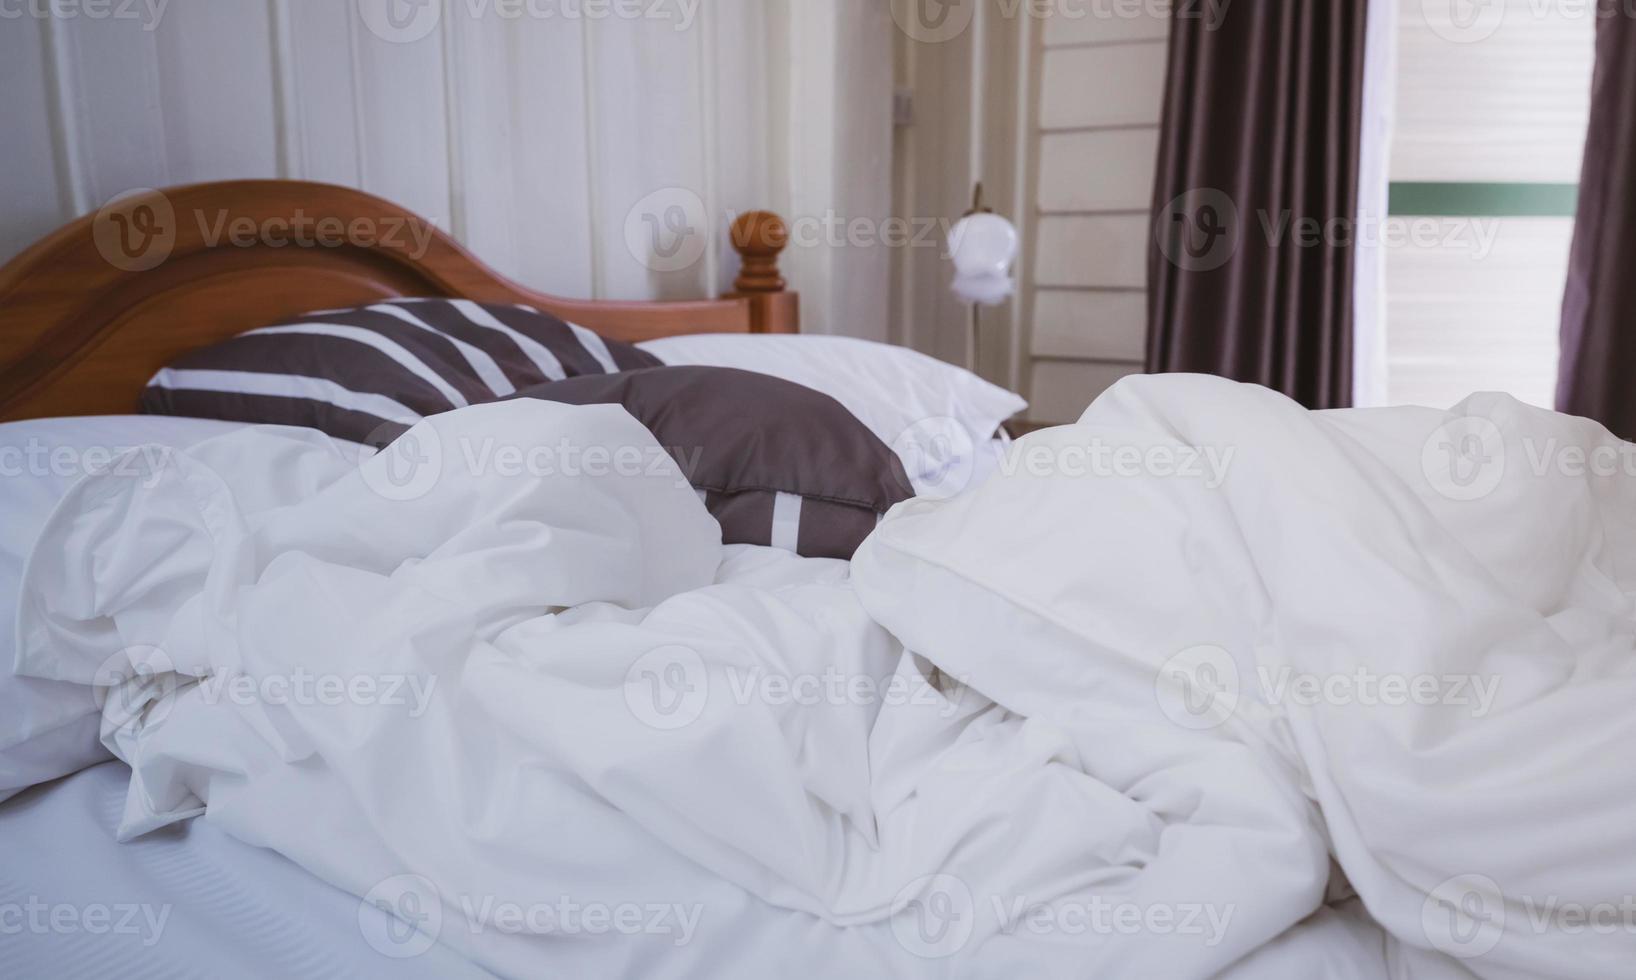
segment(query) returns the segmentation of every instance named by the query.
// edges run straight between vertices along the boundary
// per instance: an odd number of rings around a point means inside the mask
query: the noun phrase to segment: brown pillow
[[[716,367],[659,367],[600,376],[588,376],[536,386],[515,396],[579,405],[619,404],[646,427],[677,462],[723,528],[724,543],[776,546],[810,557],[849,559],[888,509],[914,494],[898,456],[835,399],[809,388],[766,375]]]

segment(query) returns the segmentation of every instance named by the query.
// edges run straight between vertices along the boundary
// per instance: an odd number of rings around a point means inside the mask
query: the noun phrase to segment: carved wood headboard
[[[733,227],[733,244],[744,259],[736,293],[719,300],[652,303],[579,301],[540,294],[504,279],[423,218],[379,198],[352,189],[315,183],[265,180],[201,184],[128,196],[63,227],[0,269],[0,421],[42,417],[131,413],[148,378],[180,353],[316,310],[358,306],[396,297],[434,296],[531,305],[619,340],[638,341],[673,335],[712,332],[795,332],[799,326],[798,297],[785,289],[776,261],[788,238],[781,219],[764,211],[741,216]]]

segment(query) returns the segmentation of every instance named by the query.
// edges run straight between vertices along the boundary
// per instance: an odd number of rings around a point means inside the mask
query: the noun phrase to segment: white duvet
[[[794,911],[785,928],[834,933],[835,963],[789,962],[790,973],[1118,976],[1614,976],[1636,962],[1636,613],[1636,487],[1625,446],[1594,426],[1486,396],[1450,414],[1408,409],[1311,415],[1270,392],[1199,377],[1127,380],[1071,425],[1018,443],[1002,475],[954,500],[900,505],[849,566],[721,545],[716,524],[648,434],[620,409],[513,402],[428,419],[392,451],[358,466],[320,437],[249,430],[156,460],[161,472],[84,481],[56,513],[30,563],[20,618],[19,669],[100,689],[106,743],[134,768],[123,835],[201,814],[247,842],[270,847],[508,976],[597,969],[628,975],[697,975],[699,935],[730,943],[731,900],[667,892],[663,870],[621,860],[638,834],[762,902]],[[1391,938],[1331,909],[1354,890]],[[416,951],[408,932],[379,940],[389,956]],[[598,824],[570,796],[625,815]]]

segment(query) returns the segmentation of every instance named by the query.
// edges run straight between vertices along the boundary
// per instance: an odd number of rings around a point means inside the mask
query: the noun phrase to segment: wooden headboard
[[[795,332],[799,325],[798,296],[785,290],[776,261],[787,240],[784,223],[767,211],[743,215],[733,226],[733,244],[745,261],[733,295],[719,300],[655,303],[577,301],[537,293],[504,279],[424,219],[382,199],[349,188],[305,182],[263,180],[200,184],[124,197],[52,234],[0,269],[0,421],[42,417],[131,413],[150,376],[182,353],[316,310],[354,307],[397,297],[432,296],[529,305],[627,342],[704,332]]]

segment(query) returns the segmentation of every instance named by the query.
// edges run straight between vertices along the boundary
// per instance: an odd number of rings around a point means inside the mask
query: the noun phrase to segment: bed
[[[249,181],[127,199],[56,234],[0,272],[0,418],[6,501],[0,584],[16,595],[16,678],[92,704],[50,731],[96,751],[0,803],[0,972],[9,975],[335,975],[1448,977],[1611,976],[1630,963],[1631,739],[1636,484],[1563,467],[1439,468],[1475,444],[1485,466],[1548,444],[1596,461],[1629,451],[1600,428],[1484,395],[1453,409],[1311,414],[1273,392],[1205,377],[1127,379],[1093,404],[1077,424],[1028,435],[980,480],[974,452],[1021,403],[947,366],[797,335],[797,302],[776,271],[782,223],[761,213],[734,226],[744,266],[736,296],[694,303],[589,304],[534,294],[498,278],[440,234],[321,248],[209,235],[237,214],[258,230],[326,217],[384,230],[419,220],[385,202],[339,188]],[[626,340],[658,366],[587,374],[408,420],[385,446],[347,447],[311,428],[127,416],[171,366],[317,308],[444,301],[533,310],[610,360]],[[500,466],[494,446],[634,451],[639,468]],[[668,425],[680,444],[731,435],[724,486],[659,440]],[[722,502],[753,494],[763,522],[738,540]],[[834,556],[810,549],[808,516],[855,536]],[[602,402],[577,389],[662,379],[642,397]]]

